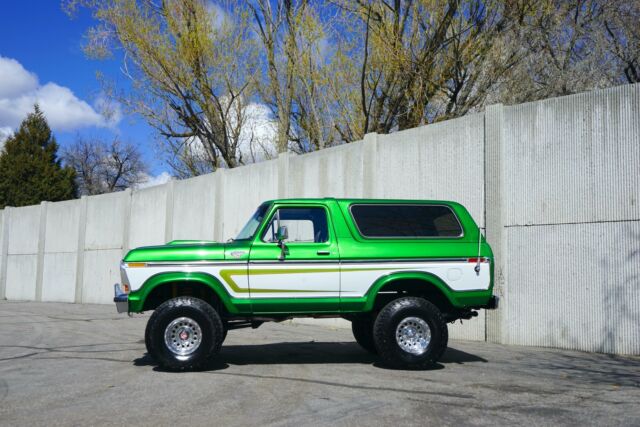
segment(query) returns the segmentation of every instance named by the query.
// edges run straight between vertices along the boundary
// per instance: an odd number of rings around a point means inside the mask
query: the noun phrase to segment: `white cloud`
[[[254,102],[244,103],[244,99],[240,97],[235,100],[228,118],[228,125],[231,130],[238,126],[237,115],[242,117],[242,126],[240,130],[237,149],[237,156],[241,155],[245,163],[257,162],[276,157],[277,153],[276,141],[277,137],[277,123],[273,118],[269,107],[265,104]],[[207,149],[198,137],[192,137],[186,140],[187,156],[204,161],[208,161]],[[220,98],[224,106],[229,102],[230,97],[226,96]],[[240,113],[236,110],[240,108]]]
[[[239,149],[245,159],[251,159],[251,155],[257,156],[255,160],[259,161],[265,158],[273,157],[277,152],[275,145],[277,137],[277,123],[272,117],[270,109],[266,104],[251,102],[244,107],[244,115],[245,121],[240,133]]]
[[[35,90],[38,85],[38,80],[36,75],[28,71],[16,60],[9,58],[0,57],[0,98],[8,98],[16,96],[28,91]]]
[[[33,108],[34,104],[39,104],[53,130],[58,131],[67,131],[89,126],[104,127],[114,126],[121,117],[121,112],[108,117],[96,111],[91,105],[75,96],[69,88],[51,82],[41,85],[36,75],[28,71],[17,60],[0,56],[0,127],[15,129]]]
[[[146,188],[164,184],[168,182],[173,177],[167,172],[165,171],[155,176],[144,174],[145,181],[141,183],[136,186],[137,189]]]

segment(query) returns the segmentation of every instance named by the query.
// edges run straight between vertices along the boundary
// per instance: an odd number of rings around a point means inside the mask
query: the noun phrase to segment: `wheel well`
[[[143,307],[143,311],[153,310],[166,301],[172,298],[183,296],[192,296],[203,300],[211,305],[222,315],[221,309],[225,309],[218,296],[210,287],[197,282],[177,281],[160,284],[152,290],[146,298]]]
[[[384,285],[378,292],[374,304],[374,311],[378,311],[391,301],[402,296],[410,296],[421,297],[433,303],[444,314],[456,312],[455,309],[446,296],[437,286],[425,280],[415,279],[398,279]]]

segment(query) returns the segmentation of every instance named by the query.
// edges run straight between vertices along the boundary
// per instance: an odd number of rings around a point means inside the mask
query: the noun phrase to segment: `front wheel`
[[[167,301],[159,306],[150,318],[146,329],[145,340],[149,354],[163,367],[170,370],[193,370],[202,368],[204,364],[220,350],[224,335],[224,327],[219,315],[209,304],[197,298],[189,297],[179,297]]]
[[[379,313],[375,321],[373,329],[374,341],[379,354],[385,363],[394,367],[413,369],[425,368],[436,363],[446,349],[448,340],[448,332],[446,323],[439,309],[434,305],[423,298],[413,297],[403,297],[390,302]]]

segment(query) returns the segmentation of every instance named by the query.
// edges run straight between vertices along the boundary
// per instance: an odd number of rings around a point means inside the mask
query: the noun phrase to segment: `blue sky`
[[[100,71],[120,85],[127,85],[120,71],[120,60],[100,61],[88,59],[81,50],[84,32],[94,23],[89,13],[83,9],[73,20],[62,11],[59,0],[5,1],[0,19],[0,132],[15,129],[18,115],[22,115],[27,105],[37,99],[48,117],[58,142],[63,146],[74,140],[76,136],[112,138],[117,136],[136,145],[141,149],[153,175],[158,175],[168,169],[158,158],[153,130],[140,119],[122,114],[118,120],[104,118],[101,114],[100,103],[103,98],[100,84],[96,78],[96,72]]]

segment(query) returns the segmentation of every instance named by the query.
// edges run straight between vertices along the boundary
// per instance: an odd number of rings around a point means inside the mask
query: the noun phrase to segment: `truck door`
[[[265,227],[255,239],[251,248],[248,273],[250,294],[254,313],[306,313],[339,312],[340,279],[338,247],[330,216],[326,207],[320,204],[275,204]],[[287,227],[288,237],[280,245],[276,238],[278,227]]]

